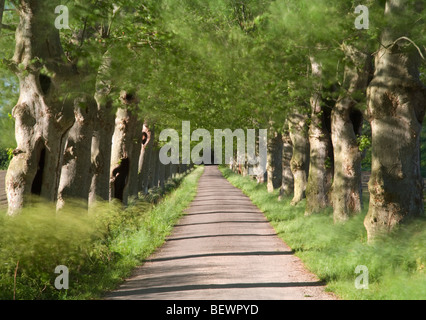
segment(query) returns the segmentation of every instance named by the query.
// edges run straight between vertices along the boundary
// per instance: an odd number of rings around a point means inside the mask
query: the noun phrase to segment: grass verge
[[[189,174],[169,181],[166,185],[167,192],[159,201],[159,195],[149,194],[147,198],[134,200],[126,209],[116,203],[108,203],[100,204],[88,213],[73,206],[57,214],[51,204],[39,203],[27,208],[15,218],[8,217],[4,214],[0,215],[0,291],[0,300],[21,299],[29,300],[38,299],[74,299],[78,300],[89,299],[99,299],[108,291],[112,290],[163,243],[177,221],[196,195],[197,182],[203,171],[203,167],[198,167]],[[66,266],[69,271],[69,289],[57,290],[54,284],[59,274],[55,274],[55,268],[60,265]]]
[[[368,198],[364,202],[364,210],[343,224],[333,224],[332,209],[310,216],[304,216],[305,200],[295,206],[290,205],[291,198],[286,198],[278,202],[278,190],[273,193],[268,193],[265,185],[260,185],[248,177],[243,177],[226,168],[221,168],[222,174],[235,186],[241,189],[265,215],[272,225],[281,239],[283,239],[302,260],[310,271],[327,283],[327,290],[335,293],[342,299],[366,299],[377,300],[381,299],[392,300],[406,299],[413,300],[426,299],[426,218],[421,218],[410,221],[391,234],[376,241],[372,244],[367,243],[367,236],[363,223],[364,218],[368,209]],[[354,284],[358,276],[359,284],[365,284],[366,275],[364,271],[356,275],[355,270],[357,266],[366,266],[368,270],[368,289],[357,289]]]

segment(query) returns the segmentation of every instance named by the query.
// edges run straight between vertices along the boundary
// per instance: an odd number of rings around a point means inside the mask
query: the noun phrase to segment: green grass
[[[52,204],[38,203],[26,208],[18,216],[11,218],[4,214],[0,214],[0,290],[0,299],[74,299],[99,299],[108,291],[112,290],[164,242],[166,237],[195,196],[197,182],[203,171],[203,167],[198,167],[188,175],[169,181],[166,185],[166,193],[158,191],[152,192],[144,199],[135,199],[126,209],[117,203],[102,203],[89,212],[80,210],[73,206],[57,214]],[[54,286],[55,279],[58,275],[53,272],[58,265],[66,265],[69,270],[69,290],[57,290]]]
[[[363,225],[364,218],[368,209],[368,199],[364,199],[364,211],[343,224],[334,224],[331,207],[318,215],[304,216],[305,200],[295,206],[290,205],[291,197],[278,202],[278,190],[271,194],[267,192],[265,185],[260,185],[248,177],[243,177],[234,173],[228,169],[221,169],[224,175],[232,184],[241,189],[266,216],[278,234],[302,260],[310,271],[317,275],[319,279],[327,283],[327,290],[332,291],[342,299],[411,299],[426,299],[426,219],[422,218],[417,219],[403,225],[393,233],[378,240],[372,244],[368,244],[366,231]],[[355,289],[355,280],[357,276],[354,269],[359,265],[364,265],[368,268],[369,276],[369,289]]]

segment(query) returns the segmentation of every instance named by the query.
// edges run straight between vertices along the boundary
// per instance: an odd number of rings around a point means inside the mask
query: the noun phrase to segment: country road
[[[312,274],[307,271],[300,259],[295,256],[290,249],[276,234],[272,227],[257,207],[238,189],[232,186],[222,175],[216,166],[207,166],[199,182],[197,196],[164,245],[139,268],[115,291],[107,295],[106,299],[146,300],[155,299],[185,300],[189,299],[204,300],[295,300],[311,299],[320,300],[336,299],[334,296],[324,291],[324,285]]]

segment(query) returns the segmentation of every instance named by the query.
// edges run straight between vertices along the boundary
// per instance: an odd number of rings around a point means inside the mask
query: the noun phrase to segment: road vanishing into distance
[[[303,299],[330,300],[336,297],[324,291],[324,285],[312,274],[308,272],[300,260],[282,240],[278,238],[274,230],[263,214],[242,191],[230,184],[222,175],[216,166],[206,166],[203,174],[199,181],[197,195],[184,216],[175,227],[165,244],[140,267],[117,290],[107,294],[106,299],[169,300],[268,300]]]

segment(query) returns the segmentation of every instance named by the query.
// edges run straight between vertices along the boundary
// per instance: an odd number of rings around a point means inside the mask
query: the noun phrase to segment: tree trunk
[[[33,194],[38,195],[52,202],[56,200],[61,170],[61,164],[65,139],[65,135],[74,123],[74,109],[76,92],[73,88],[73,84],[81,82],[73,65],[65,63],[66,59],[60,43],[59,32],[54,25],[55,18],[54,13],[55,4],[47,1],[28,1],[22,0],[18,8],[20,20],[16,33],[16,41],[15,52],[11,65],[19,79],[20,87],[20,97],[12,113],[15,119],[15,134],[17,145],[6,178],[6,187],[9,206],[9,214],[17,213],[23,206],[28,195]]]
[[[172,164],[171,169],[171,178],[174,179],[176,177],[177,173],[177,171],[178,165],[174,164]]]
[[[118,109],[116,114],[115,127],[113,138],[112,147],[110,173],[110,198],[119,200],[126,206],[128,202],[128,196],[134,195],[134,183],[130,180],[136,180],[137,185],[138,156],[140,155],[140,150],[142,130],[142,125],[135,115],[130,111],[129,106],[137,102],[132,95],[122,91],[120,98],[124,106]]]
[[[341,94],[332,112],[332,137],[334,157],[334,174],[331,200],[333,207],[334,222],[345,221],[353,214],[360,212],[362,208],[362,192],[361,169],[362,152],[360,151],[357,139],[362,133],[363,116],[361,111],[356,109],[356,102],[354,94],[366,91],[371,67],[371,62],[370,54],[361,52],[350,46],[342,45],[348,61],[345,70],[343,89],[345,92]]]
[[[149,173],[148,190],[154,187],[158,187],[158,183],[157,168],[157,163],[159,160],[159,150],[157,144],[157,143],[154,139],[152,146],[152,150],[150,158]],[[184,167],[182,163],[181,168]]]
[[[97,127],[93,134],[91,146],[91,182],[89,194],[89,206],[94,205],[98,201],[108,201],[110,192],[109,190],[110,186],[110,167],[111,161],[112,143],[111,143],[114,130],[114,126],[110,123],[114,124],[114,119],[109,121],[98,113],[97,120],[100,122],[95,126]],[[101,122],[106,125],[101,126]],[[107,119],[110,115],[106,115]]]
[[[97,111],[92,140],[91,145],[91,184],[89,194],[89,206],[94,205],[98,200],[105,201],[109,200],[110,171],[112,144],[111,142],[114,131],[114,127],[115,117],[113,112],[112,101],[110,97],[111,89],[111,77],[110,73],[111,63],[111,59],[107,51],[104,55],[103,62],[99,69],[95,97],[97,104]]]
[[[375,72],[374,77],[367,90],[367,110],[372,130],[372,160],[371,177],[369,183],[370,201],[369,210],[364,222],[370,241],[381,234],[389,232],[397,225],[409,217],[422,215],[424,209],[422,200],[423,180],[420,171],[420,135],[425,109],[426,90],[419,77],[419,68],[421,60],[418,50],[408,39],[410,30],[407,26],[406,19],[411,19],[410,11],[415,9],[404,0],[387,0],[385,14],[390,26],[382,33],[381,46],[375,57]]]
[[[3,24],[2,26],[3,17],[5,6],[5,0],[0,0],[0,34],[1,32],[2,28]]]
[[[169,179],[171,175],[171,168],[172,164],[170,163],[166,165],[165,164],[165,169],[164,184],[166,184]]]
[[[132,142],[130,157],[129,179],[128,192],[128,197],[137,198],[139,190],[138,180],[138,176],[139,160],[141,152],[142,146],[142,138],[143,122],[137,119],[131,128],[133,132],[132,133],[132,139],[131,144]]]
[[[158,171],[159,185],[160,189],[162,189],[163,191],[165,184],[165,174],[166,166],[160,161],[158,161]]]
[[[87,208],[90,185],[91,153],[91,148],[93,128],[93,124],[95,119],[97,106],[94,98],[88,96],[76,101],[75,111],[75,120],[74,124],[68,133],[66,140],[64,156],[62,163],[62,168],[60,182],[58,190],[57,209],[62,209],[68,201],[74,202],[74,205],[78,205]]]
[[[306,188],[306,204],[305,215],[309,215],[320,211],[329,205],[329,193],[332,181],[333,173],[333,159],[331,138],[330,131],[330,110],[322,106],[321,87],[320,81],[321,75],[321,65],[311,58],[311,62],[314,81],[320,82],[316,87],[311,100],[311,123],[309,129],[310,157],[310,162],[308,180]]]
[[[291,170],[291,160],[293,152],[293,148],[292,143],[290,138],[289,125],[289,120],[285,120],[284,131],[282,138],[283,143],[282,164],[282,182],[280,190],[279,200],[281,200],[284,196],[288,196],[293,193],[294,187],[294,181],[293,174]]]
[[[249,175],[249,169],[248,162],[245,160],[241,165],[242,172],[242,176],[246,177],[247,176]]]
[[[159,155],[159,150],[157,146],[156,146],[154,150],[154,154],[153,171],[152,187],[157,188],[158,188],[160,180],[159,169],[160,162]],[[185,164],[184,167],[186,166]]]
[[[309,148],[308,129],[307,124],[308,116],[302,113],[296,112],[289,116],[289,130],[291,142],[293,147],[292,156],[290,163],[291,170],[294,178],[294,195],[290,205],[296,205],[305,197],[305,193],[308,175],[309,165]]]
[[[274,133],[274,136],[270,138],[268,143],[267,166],[267,188],[268,192],[272,192],[276,189],[280,188],[282,181],[282,147],[283,149],[282,135],[279,133]]]
[[[150,163],[152,155],[152,149],[154,138],[154,132],[150,130],[146,124],[143,127],[142,149],[139,161],[139,174],[138,172],[139,180],[139,188],[143,194],[148,194],[148,188]]]

